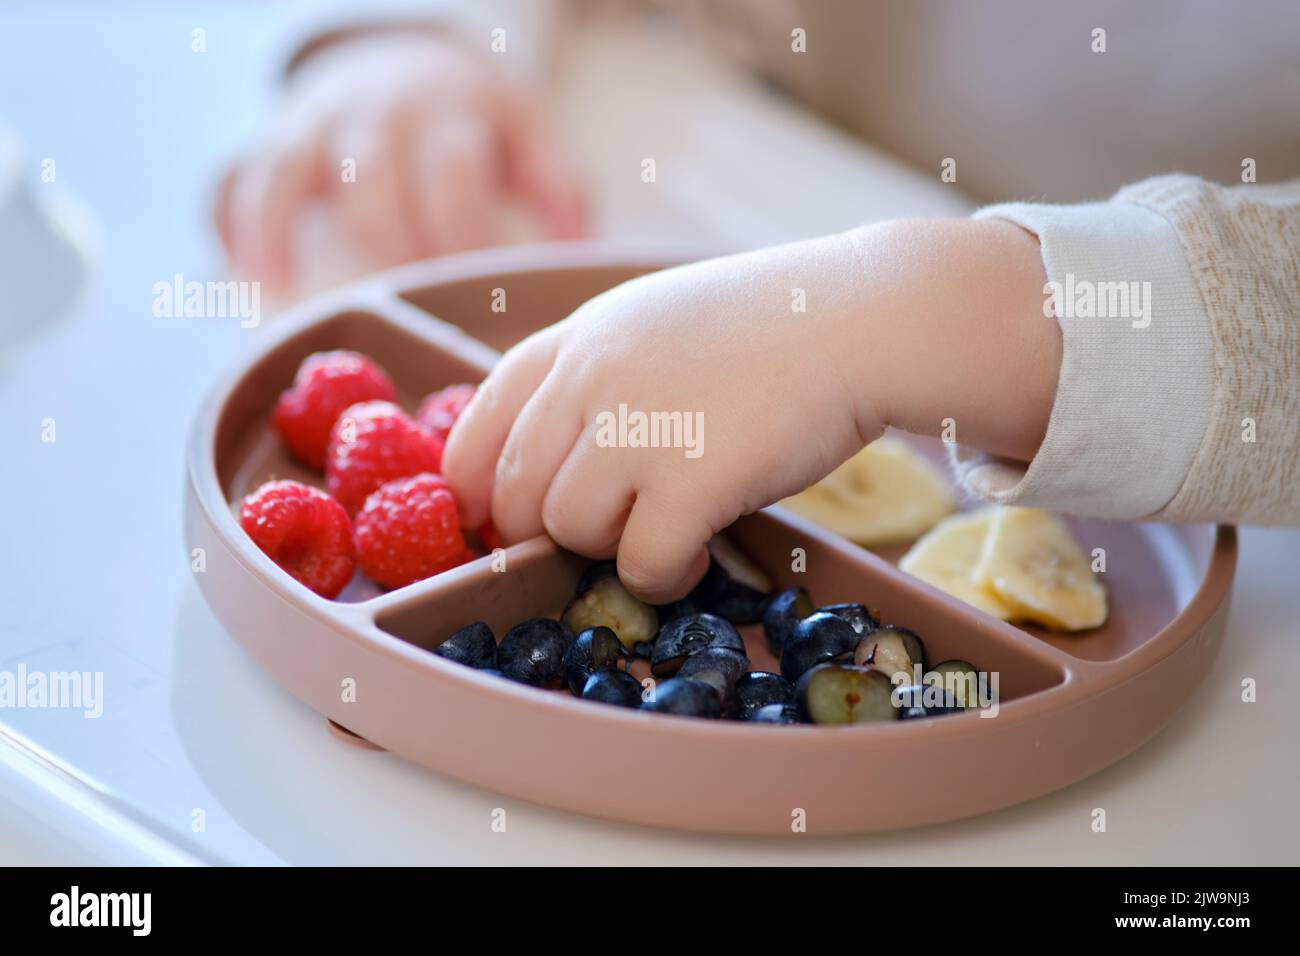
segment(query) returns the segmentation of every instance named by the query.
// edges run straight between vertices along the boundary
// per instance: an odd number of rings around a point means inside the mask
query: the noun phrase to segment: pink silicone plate
[[[256,351],[217,388],[195,422],[188,452],[187,544],[207,549],[207,573],[197,576],[204,595],[231,635],[290,692],[326,717],[341,739],[389,750],[433,769],[516,797],[605,818],[687,829],[757,834],[789,833],[800,810],[809,832],[863,832],[929,823],[977,814],[1026,800],[1077,781],[1128,754],[1156,733],[1205,677],[1223,633],[1236,557],[1234,529],[1208,525],[1144,526],[1075,519],[1071,525],[1085,548],[1106,548],[1112,611],[1107,626],[1080,636],[1056,635],[1005,625],[901,573],[891,563],[898,553],[872,554],[776,508],[740,519],[728,535],[781,585],[803,584],[819,604],[859,600],[922,635],[934,661],[958,656],[1000,676],[1001,710],[991,719],[974,712],[934,719],[852,727],[766,726],[671,717],[582,702],[565,693],[525,687],[445,661],[428,650],[469,621],[486,620],[498,635],[525,617],[558,614],[588,562],[539,537],[507,549],[505,573],[493,571],[489,557],[390,593],[357,581],[335,602],[316,597],[275,566],[245,537],[234,516],[240,498],[271,476],[321,482],[285,457],[269,427],[269,410],[305,355],[322,349],[351,348],[373,355],[395,378],[408,406],[438,386],[482,379],[504,347],[564,316],[593,294],[662,265],[663,259],[578,247],[497,250],[412,266],[314,300],[279,322]],[[756,627],[745,636],[755,668],[773,668]],[[806,572],[790,571],[793,548],[806,550]],[[506,290],[507,312],[492,311],[497,289]]]

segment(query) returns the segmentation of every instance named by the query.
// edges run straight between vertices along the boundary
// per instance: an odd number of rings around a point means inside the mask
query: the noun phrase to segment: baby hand
[[[1051,413],[1063,350],[1057,322],[1043,315],[1044,271],[1036,238],[1012,223],[994,220],[917,220],[876,224],[843,234],[690,265],[629,281],[586,303],[569,317],[522,342],[503,357],[452,430],[442,463],[471,527],[489,517],[509,542],[547,531],[559,544],[592,557],[617,556],[620,578],[640,597],[658,603],[681,597],[706,570],[706,540],[738,518],[813,484],[891,425],[920,434],[948,434],[954,423],[963,444],[1026,462],[1036,454]]]
[[[644,598],[659,603],[680,597],[704,573],[708,538],[737,518],[814,483],[882,431],[874,409],[859,400],[863,361],[843,348],[863,293],[854,269],[856,239],[849,234],[694,264],[630,281],[586,303],[565,320],[527,339],[504,356],[459,419],[442,462],[471,527],[490,517],[510,542],[547,532],[561,545],[592,557],[616,556],[623,583]]]
[[[217,202],[216,219],[221,238],[237,268],[282,290],[293,280],[292,250],[296,224],[310,201],[319,199],[334,207],[347,232],[382,265],[486,245],[495,240],[491,225],[502,193],[516,194],[532,207],[551,237],[574,238],[584,233],[584,205],[580,181],[539,118],[539,105],[487,65],[437,34],[376,33],[343,39],[314,54],[297,69],[268,135],[226,174]],[[354,161],[355,177],[344,176],[344,160]]]

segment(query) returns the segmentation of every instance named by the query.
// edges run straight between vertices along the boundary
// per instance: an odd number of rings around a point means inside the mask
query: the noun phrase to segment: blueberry
[[[770,705],[792,705],[794,700],[794,686],[779,674],[768,672],[755,671],[745,674],[736,682],[735,691],[738,715],[742,720],[754,719],[758,711]]]
[[[760,708],[748,719],[752,722],[757,723],[792,724],[802,723],[798,710],[793,706],[777,703],[773,703]]]
[[[963,708],[957,703],[956,699],[941,686],[927,685],[913,685],[906,687],[901,687],[894,691],[900,719],[912,719],[960,712]]]
[[[680,618],[664,625],[655,641],[651,659],[652,671],[656,677],[664,677],[673,675],[687,658],[707,648],[726,648],[744,656],[745,646],[740,634],[730,622],[711,614],[698,614]]]
[[[810,595],[802,588],[791,588],[781,592],[771,599],[764,613],[763,620],[764,635],[769,649],[773,655],[779,657],[786,643],[801,620],[814,612],[814,608]]]
[[[734,685],[747,670],[750,664],[749,659],[742,653],[727,647],[708,647],[688,657],[677,671],[677,676],[687,677],[704,670],[716,670],[725,676],[729,684]]]
[[[709,541],[710,567],[720,569],[722,582],[714,596],[716,610],[711,611],[736,624],[751,624],[761,621],[773,586],[770,578],[754,561],[741,551],[724,535],[716,535]]]
[[[701,680],[714,686],[720,693],[723,714],[731,716],[736,710],[735,683],[748,669],[750,662],[744,655],[725,648],[716,647],[705,649],[687,658],[677,672],[677,677]]]
[[[574,695],[581,695],[589,677],[598,670],[613,670],[626,665],[628,653],[611,629],[602,626],[587,629],[581,632],[565,652],[562,662],[565,680]]]
[[[581,691],[581,697],[586,700],[623,707],[636,708],[641,706],[642,685],[633,676],[624,670],[597,670],[588,677]]]
[[[489,626],[480,620],[458,630],[433,650],[434,653],[447,659],[476,669],[495,668],[497,657],[497,646],[494,634]]]
[[[843,603],[823,607],[818,609],[823,612],[833,614],[850,624],[860,638],[871,633],[880,627],[879,615],[861,604],[851,603]]]
[[[851,625],[833,614],[817,611],[800,621],[786,642],[780,658],[781,673],[787,680],[796,681],[803,674],[816,665],[849,657],[859,642],[858,636]]]
[[[500,644],[497,655],[498,666],[506,678],[534,686],[549,686],[558,684],[563,674],[563,661],[565,653],[574,639],[572,632],[562,622],[545,618],[533,618],[520,623],[507,632]]]
[[[563,613],[563,621],[575,633],[594,627],[603,626],[612,629],[626,649],[631,650],[639,644],[652,641],[659,627],[659,617],[654,608],[631,595],[612,571],[614,565],[609,562],[590,568],[579,583],[579,588]]]
[[[766,574],[724,537],[718,534],[709,543],[710,561],[704,576],[688,595],[677,602],[659,607],[662,622],[702,613],[715,614],[735,624],[749,624],[761,621],[772,585]]]
[[[926,672],[926,654],[923,644],[915,633],[905,628],[888,625],[878,629],[860,640],[853,655],[855,665],[870,667],[879,670],[891,679],[895,673],[903,673],[908,684],[916,681],[915,665],[920,665],[922,675]]]
[[[964,660],[954,659],[939,663],[926,673],[923,680],[927,684],[937,683],[945,688],[963,708],[975,709],[980,706],[978,695],[978,672],[974,666]]]
[[[644,710],[692,717],[715,718],[720,717],[722,707],[721,696],[715,687],[706,682],[689,678],[675,678],[663,682],[656,687],[653,700],[645,702],[641,705]]]
[[[823,664],[809,670],[800,679],[796,687],[796,700],[801,716],[818,724],[851,724],[895,720],[900,715],[892,699],[893,688],[889,679],[881,672],[851,665]]]

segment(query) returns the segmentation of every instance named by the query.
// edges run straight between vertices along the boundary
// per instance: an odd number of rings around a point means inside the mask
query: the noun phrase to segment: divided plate
[[[277,323],[239,369],[219,385],[195,422],[188,450],[187,545],[207,549],[206,572],[197,577],[206,599],[231,635],[290,692],[329,719],[336,734],[512,796],[604,818],[695,830],[756,834],[790,834],[795,812],[803,810],[809,833],[863,832],[945,821],[1015,804],[1072,783],[1123,757],[1152,736],[1193,692],[1210,667],[1224,630],[1236,554],[1234,529],[1209,525],[1153,526],[1077,520],[1070,522],[1085,549],[1106,548],[1112,616],[1105,627],[1081,636],[1054,635],[997,621],[896,570],[896,552],[870,553],[777,508],[742,518],[727,534],[781,585],[803,584],[818,604],[860,600],[922,636],[934,662],[957,656],[999,676],[1001,704],[994,718],[974,712],[924,720],[852,727],[768,726],[670,717],[583,702],[566,693],[533,689],[447,662],[428,650],[465,623],[485,619],[499,636],[524,617],[558,614],[588,562],[541,537],[508,548],[505,572],[493,572],[489,557],[387,594],[359,579],[335,602],[315,596],[278,568],[244,536],[234,515],[241,497],[272,476],[322,482],[283,455],[269,427],[270,408],[306,354],[346,347],[372,355],[392,374],[409,409],[423,394],[447,384],[482,379],[501,350],[604,289],[659,266],[664,260],[575,247],[493,250],[401,269],[310,302]],[[744,635],[756,669],[774,666],[755,627]],[[791,572],[794,548],[806,551],[806,571]],[[492,309],[497,289],[505,290],[506,312]],[[356,700],[345,701],[344,686],[351,679]]]

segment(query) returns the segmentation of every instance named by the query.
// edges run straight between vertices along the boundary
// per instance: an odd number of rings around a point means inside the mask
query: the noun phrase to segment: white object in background
[[[9,346],[66,314],[87,284],[93,228],[86,214],[64,197],[39,197],[25,159],[23,145],[15,132],[0,123],[0,345]]]

